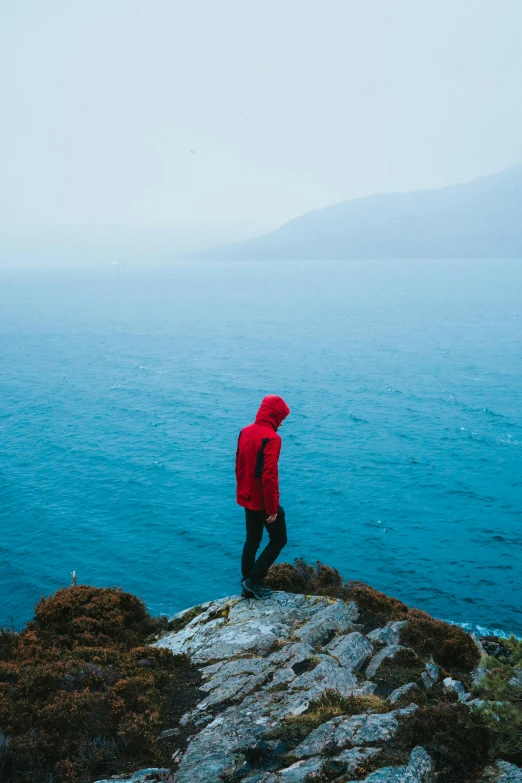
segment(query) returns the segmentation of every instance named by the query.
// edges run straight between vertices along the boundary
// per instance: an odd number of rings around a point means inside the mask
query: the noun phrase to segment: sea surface
[[[37,599],[69,584],[74,569],[80,583],[121,587],[142,597],[153,613],[166,613],[238,591],[244,516],[235,504],[234,457],[239,428],[251,422],[264,394],[282,394],[293,411],[282,427],[281,490],[289,527],[289,543],[282,559],[320,560],[436,616],[475,627],[522,634],[522,261],[441,260],[296,263],[174,263],[169,267],[111,266],[89,270],[0,270],[0,621],[18,626],[30,618]]]

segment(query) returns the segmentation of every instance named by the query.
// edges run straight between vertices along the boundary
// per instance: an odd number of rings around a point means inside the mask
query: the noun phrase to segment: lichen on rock
[[[377,686],[370,680],[387,656],[392,658],[404,648],[391,642],[375,654],[374,645],[382,641],[396,641],[403,622],[385,625],[384,633],[366,636],[357,629],[358,609],[353,601],[281,592],[275,592],[269,601],[257,602],[232,597],[209,604],[180,630],[164,635],[155,645],[186,654],[199,666],[204,681],[201,688],[207,695],[182,722],[195,730],[174,777],[175,783],[215,783],[232,780],[271,783],[296,783],[310,779],[334,780],[332,776],[355,773],[358,762],[380,753],[382,744],[392,739],[402,718],[418,708],[415,704],[395,710],[385,700],[369,695]],[[420,783],[427,778],[424,772],[413,778],[405,768],[399,772]]]

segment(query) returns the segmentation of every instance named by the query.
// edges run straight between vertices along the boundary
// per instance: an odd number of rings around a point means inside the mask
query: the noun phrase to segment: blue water
[[[281,485],[290,530],[285,560],[300,556],[337,566],[345,577],[357,578],[441,618],[521,633],[522,497],[522,261],[365,262],[338,263],[176,264],[167,270],[116,266],[92,271],[0,272],[0,619],[19,625],[31,616],[36,599],[70,583],[70,571],[77,570],[80,582],[120,586],[143,597],[152,612],[168,612],[237,591],[244,519],[234,500],[233,462],[238,430],[250,422],[264,393],[281,393],[293,410],[282,429]]]

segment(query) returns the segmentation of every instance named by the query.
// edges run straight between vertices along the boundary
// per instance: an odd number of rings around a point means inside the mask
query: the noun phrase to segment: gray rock
[[[326,648],[330,654],[334,656],[339,662],[343,666],[355,672],[359,670],[366,661],[373,654],[373,648],[370,642],[360,633],[355,632],[335,638]]]
[[[180,734],[180,729],[177,727],[174,728],[166,729],[161,732],[158,738],[160,740],[169,738]]]
[[[176,783],[191,783],[196,780],[200,783],[217,783],[221,777],[234,774],[240,767],[243,752],[256,747],[261,739],[279,724],[286,716],[299,714],[307,709],[309,702],[303,694],[271,693],[260,691],[245,697],[241,703],[227,708],[192,738],[182,759],[175,777]]]
[[[266,660],[271,664],[279,665],[284,664],[290,667],[309,659],[313,658],[316,654],[314,648],[309,644],[302,642],[287,643],[279,650],[271,654]]]
[[[479,682],[487,676],[487,669],[482,666],[477,666],[472,672],[472,682],[475,687]]]
[[[419,691],[419,688],[416,682],[411,682],[399,687],[390,693],[387,700],[391,703],[394,704],[402,698],[403,696],[414,693],[415,691]]]
[[[208,601],[208,602],[190,607],[180,611],[169,618],[169,623],[175,622],[184,618],[190,613],[194,612],[195,610],[199,610],[199,615],[205,612],[211,604],[216,603],[212,601]]]
[[[338,727],[348,720],[345,716],[337,716],[316,728],[292,751],[292,755],[300,758],[316,756],[325,751],[326,747],[332,739],[339,748],[342,747],[334,738]],[[357,727],[361,726],[365,716],[355,716],[353,720],[357,719]]]
[[[282,783],[304,783],[312,775],[320,773],[324,765],[325,759],[317,758],[299,760],[290,766],[279,771],[276,779]]]
[[[359,684],[359,686],[355,692],[356,695],[370,695],[374,694],[377,689],[377,684],[369,680],[365,680]]]
[[[403,778],[406,768],[407,767],[385,767],[377,770],[364,779],[365,783],[403,783]],[[361,782],[354,781],[351,783],[359,783]]]
[[[522,770],[515,765],[502,760],[499,760],[486,768],[482,777],[481,778],[481,783],[522,783]]]
[[[433,764],[431,758],[424,748],[419,746],[413,750],[407,766],[391,767],[386,767],[379,769],[372,773],[364,779],[364,783],[430,783],[433,779]],[[357,783],[357,781],[353,781],[350,783]]]
[[[440,670],[438,666],[432,663],[427,663],[425,667],[425,671],[422,673],[421,677],[423,684],[426,689],[430,688],[439,681],[440,677]]]
[[[397,645],[400,641],[400,630],[407,624],[407,620],[401,621],[389,622],[384,627],[375,629],[375,630],[367,634],[367,638],[374,644]]]
[[[471,633],[470,635],[478,650],[481,656],[484,657],[488,654],[487,653],[480,639],[475,633]]]
[[[376,674],[379,667],[386,658],[393,658],[402,650],[407,649],[402,646],[397,644],[390,644],[385,647],[375,654],[368,665],[366,672],[366,677],[370,679]]]
[[[450,677],[448,677],[443,680],[443,684],[444,688],[447,692],[454,692],[457,694],[459,702],[467,702],[470,698],[470,694],[466,690],[463,684],[459,681],[455,680]]]
[[[431,758],[425,749],[418,745],[412,752],[407,767],[404,777],[404,783],[428,783],[432,778],[434,770],[434,765]]]
[[[382,714],[372,713],[334,718],[311,732],[294,752],[299,761],[276,771],[249,771],[247,759],[262,746],[274,765],[286,746],[270,735],[286,718],[304,713],[312,701],[329,689],[345,696],[372,693],[377,686],[372,677],[384,659],[395,655],[403,648],[395,642],[404,623],[390,623],[370,640],[354,628],[358,610],[355,604],[326,598],[276,592],[265,602],[246,601],[231,597],[201,605],[198,613],[180,631],[167,634],[154,644],[159,647],[167,647],[175,653],[186,653],[200,668],[203,680],[201,687],[204,697],[193,711],[184,715],[181,724],[190,726],[191,736],[183,756],[172,761],[180,764],[174,775],[175,783],[218,783],[224,779],[238,777],[250,783],[300,783],[313,774],[350,774],[364,758],[375,753],[396,732],[399,717],[416,709],[416,705]],[[358,682],[355,672],[365,665],[379,639],[387,645],[370,660],[364,681]],[[421,778],[411,777],[413,768],[410,763],[401,773],[406,783],[419,783]],[[139,776],[151,771],[142,769],[131,783],[141,783]],[[182,620],[190,609],[178,615]],[[383,781],[383,770],[377,770]]]
[[[411,713],[418,705],[411,705],[404,709],[382,714],[365,714],[348,717],[344,716],[336,717],[323,724],[310,733],[307,738],[291,752],[298,758],[316,756],[324,752],[327,747],[333,751],[352,746],[374,745],[390,738],[394,735],[398,727],[398,717]]]
[[[222,661],[217,664],[203,667],[200,669],[202,676],[208,681],[200,686],[201,689],[209,691],[226,682],[231,678],[236,678],[242,675],[258,675],[270,668],[270,660],[265,658],[255,657],[241,658],[236,660]]]
[[[273,670],[268,659],[260,658],[244,658],[222,662],[202,668],[202,676],[208,680],[200,686],[201,690],[209,692],[209,696],[198,704],[197,710],[207,710],[229,700],[239,701],[256,688],[265,682]]]
[[[522,670],[520,669],[514,669],[514,675],[509,681],[510,684],[514,686],[521,686],[522,684]]]
[[[145,783],[145,781],[149,781],[153,775],[162,776],[166,777],[171,771],[166,768],[146,768],[136,771],[131,775],[117,776],[107,779],[95,781],[95,783],[114,783],[118,780],[118,783]]]
[[[208,697],[198,704],[197,709],[206,711],[227,701],[240,701],[247,695],[267,681],[267,673],[264,672],[256,676],[246,674],[240,677],[234,677],[213,689]]]
[[[394,735],[398,727],[398,717],[407,715],[419,708],[416,705],[411,703],[408,707],[383,714],[373,714],[369,715],[361,727],[357,730],[353,736],[353,742],[358,745],[374,744],[388,739]]]
[[[358,611],[356,605],[352,602],[347,604],[337,602],[331,603],[320,611],[316,613],[312,619],[300,628],[295,631],[294,636],[307,643],[316,646],[323,644],[332,632],[343,632],[352,627],[358,616]]]
[[[295,627],[306,625],[312,616],[316,621],[326,604],[339,615],[347,614],[348,608],[341,601],[329,605],[327,599],[275,592],[269,601],[245,601],[236,597],[220,599],[209,604],[204,612],[196,617],[180,631],[166,635],[156,642],[154,646],[170,648],[174,653],[186,653],[196,663],[234,658],[250,653],[266,654],[270,648],[291,636]]]
[[[465,702],[467,707],[471,708],[475,707],[479,709],[483,707],[486,703],[486,701],[478,698],[474,698],[476,699],[469,700]]]
[[[346,764],[344,774],[351,773],[365,760],[377,754],[382,750],[378,747],[370,747],[366,748],[358,747],[344,750],[338,755],[333,757],[335,761]]]
[[[335,659],[330,656],[324,655],[318,655],[319,661],[318,665],[313,669],[294,678],[289,684],[289,689],[292,691],[298,690],[302,692],[309,692],[309,698],[316,698],[328,690],[335,690],[343,696],[347,696],[351,695],[358,684],[357,679],[353,673],[340,665]]]
[[[243,779],[243,783],[305,783],[310,776],[320,774],[326,768],[331,772],[332,767],[337,768],[340,774],[346,774],[354,771],[358,765],[368,758],[380,752],[380,748],[353,748],[331,758],[321,757],[313,757],[299,760],[288,767],[282,769],[275,773],[257,773]]]

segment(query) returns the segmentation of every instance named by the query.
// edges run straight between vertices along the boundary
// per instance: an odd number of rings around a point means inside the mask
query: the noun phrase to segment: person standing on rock
[[[245,509],[246,523],[246,539],[243,550],[241,563],[242,575],[242,596],[262,600],[270,597],[271,591],[263,585],[265,576],[287,542],[286,526],[284,509],[279,503],[278,462],[281,446],[281,436],[276,432],[291,410],[280,396],[269,395],[263,398],[254,423],[241,430],[238,440],[235,467],[237,487],[237,503]],[[256,560],[256,554],[261,542],[265,526],[269,535],[269,542]]]

